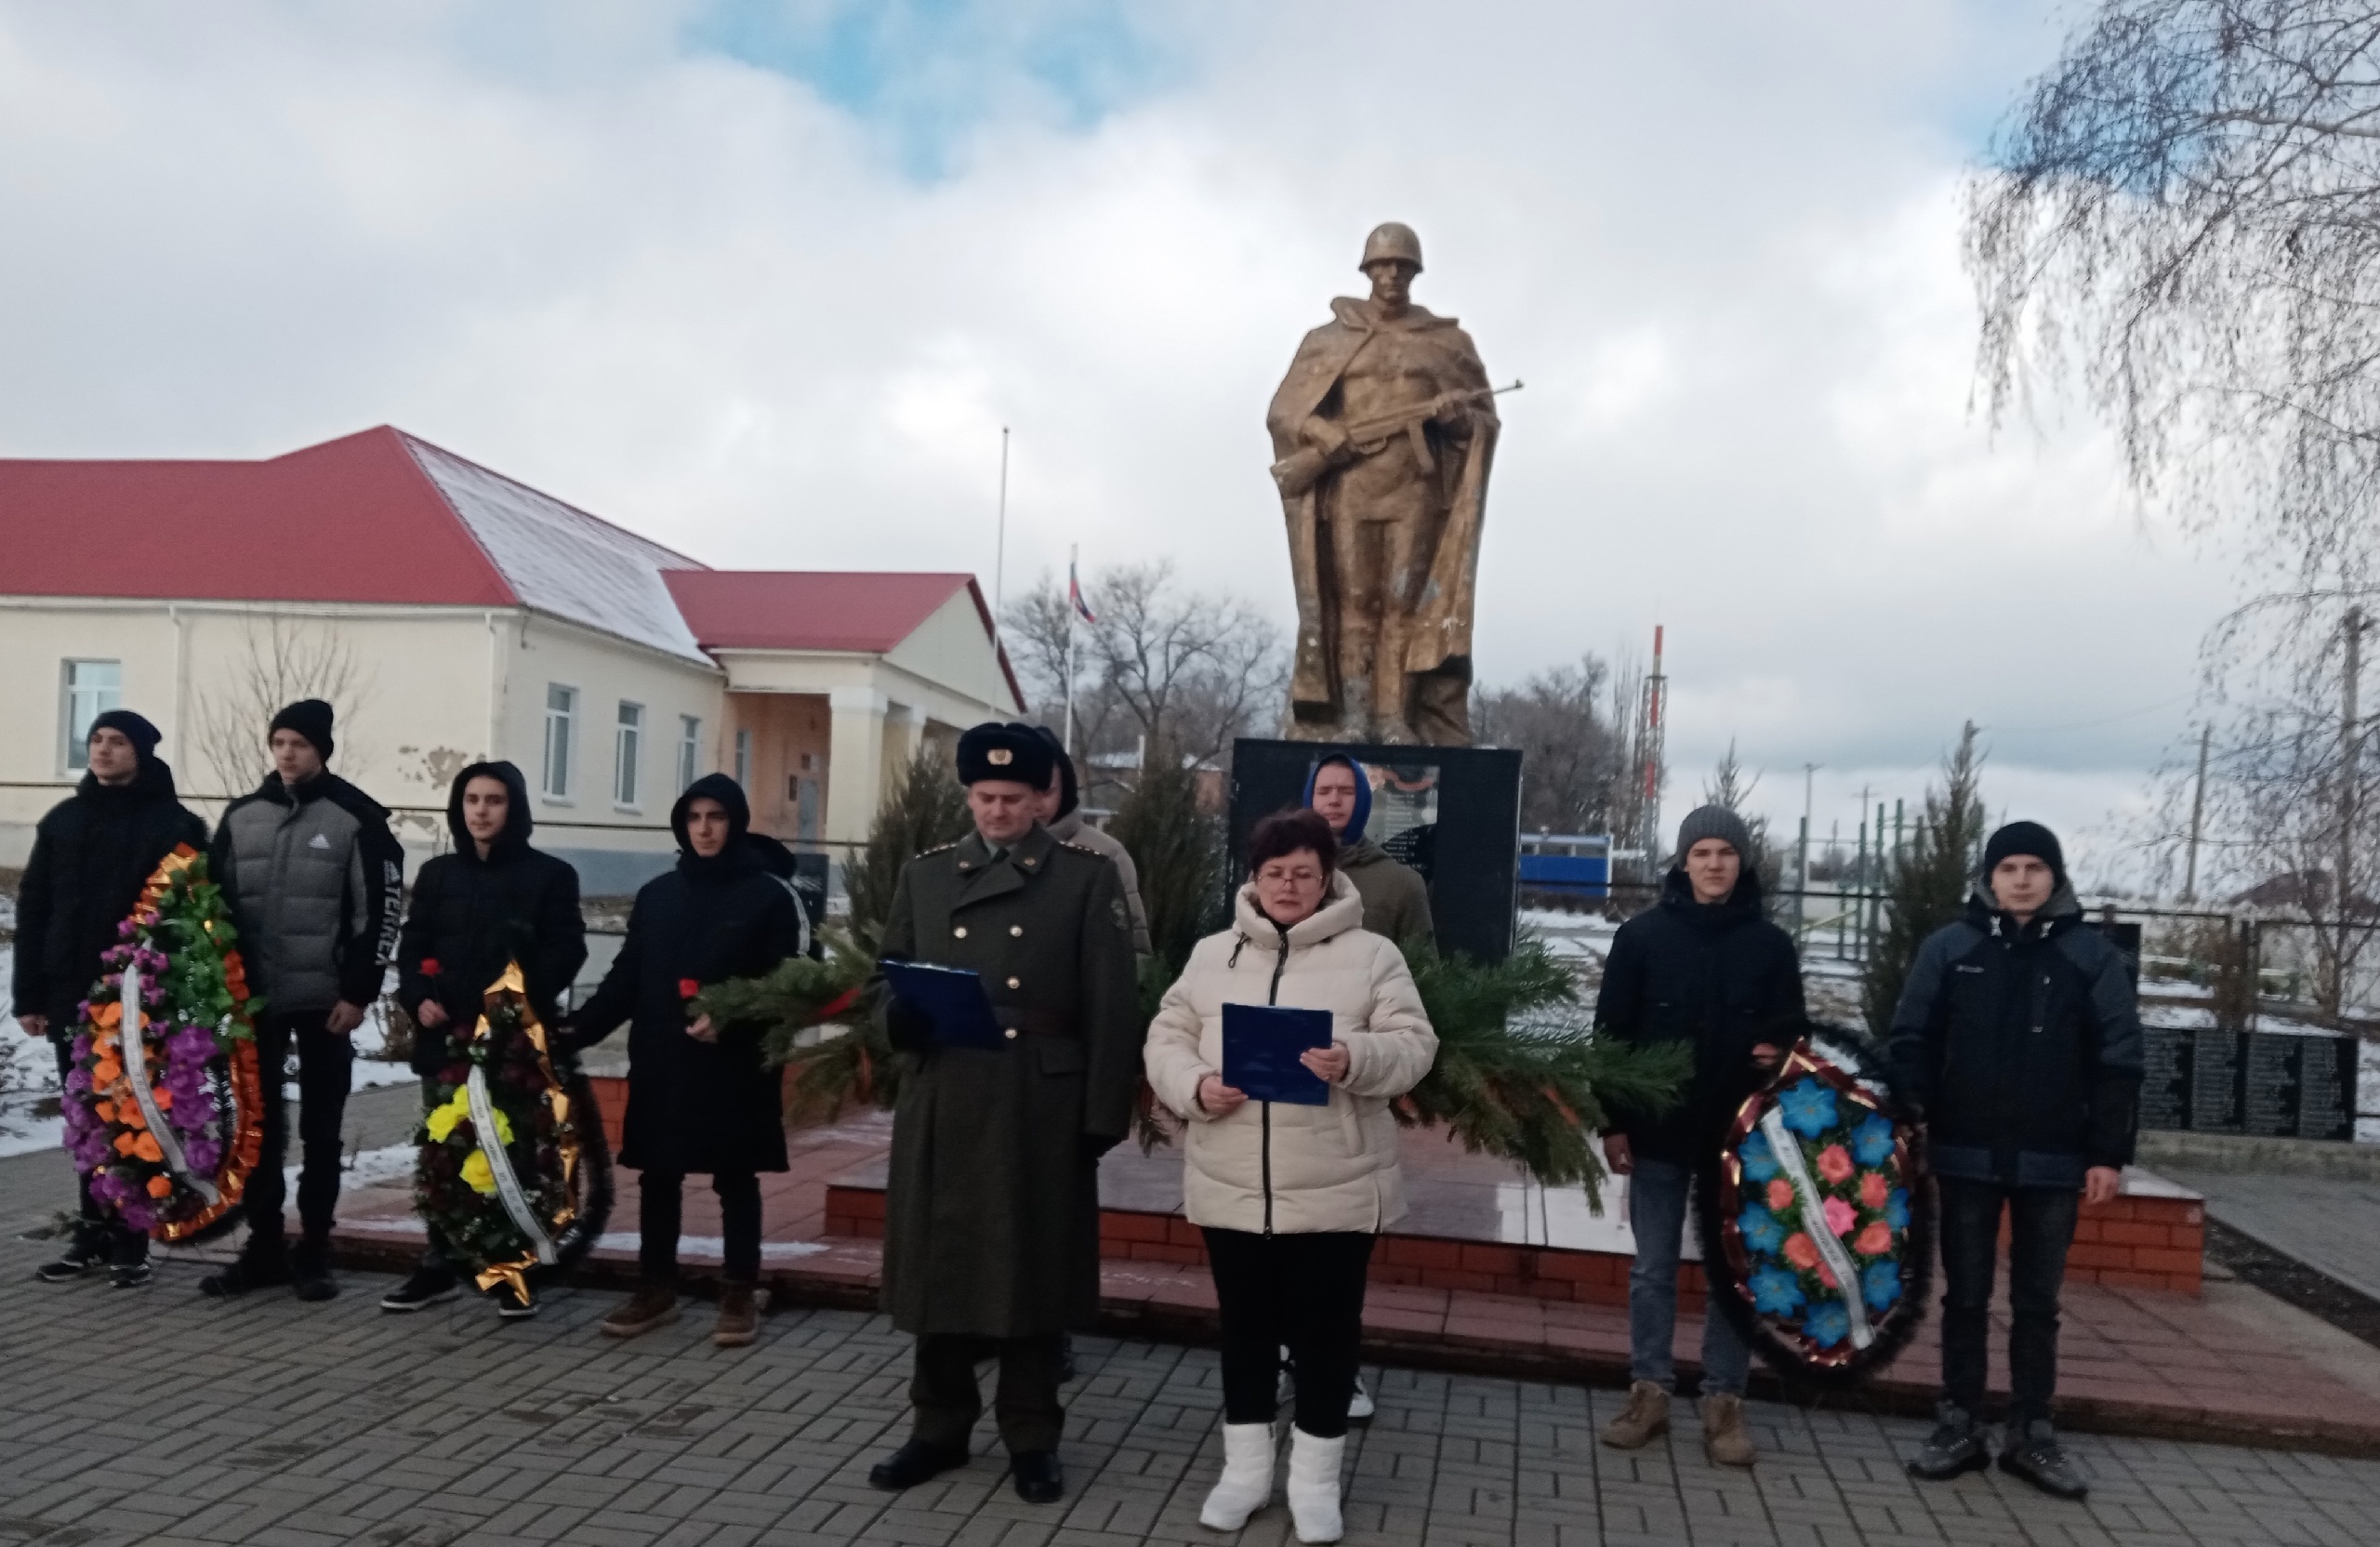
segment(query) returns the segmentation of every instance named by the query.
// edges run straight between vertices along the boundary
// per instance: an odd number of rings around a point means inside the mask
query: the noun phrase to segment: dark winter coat
[[[1931,934],[1918,950],[1894,1016],[1890,1050],[1897,1093],[1929,1123],[1931,1166],[1938,1175],[2024,1186],[2079,1188],[2089,1167],[2122,1168],[2133,1158],[2143,1063],[2135,992],[2122,952],[2084,920],[2071,890],[2062,883],[2044,910],[2021,929],[1979,886],[1964,919]]]
[[[180,843],[204,852],[207,840],[205,823],[178,803],[170,766],[150,755],[128,786],[110,787],[86,773],[74,794],[41,818],[18,897],[12,1000],[22,1012],[48,1015],[53,1035],[72,1034],[79,1004],[100,974],[100,957],[118,941],[118,928],[132,911],[155,866]]]
[[[574,981],[588,957],[576,872],[569,864],[529,846],[534,821],[524,779],[513,763],[498,761],[473,764],[455,779],[448,813],[456,851],[428,860],[417,876],[397,950],[398,1001],[416,1022],[413,1068],[423,1075],[436,1074],[448,1062],[454,1037],[468,1036],[483,1010],[484,992],[512,960],[521,964],[531,1005],[543,1025],[555,1029],[557,1001]],[[507,823],[483,860],[463,820],[462,796],[467,784],[479,777],[496,777],[509,790]],[[438,1030],[419,1025],[420,1007],[434,997],[449,1021]]]
[[[1635,1157],[1698,1167],[1724,1117],[1757,1082],[1752,1050],[1764,1041],[1788,1047],[1799,1034],[1805,1008],[1797,958],[1790,935],[1764,917],[1759,879],[1748,866],[1728,901],[1714,905],[1698,904],[1683,869],[1669,872],[1658,905],[1620,925],[1606,959],[1595,1012],[1597,1025],[1638,1046],[1686,1040],[1695,1047],[1695,1069],[1682,1101],[1659,1117],[1618,1113]]]
[[[763,1064],[760,1026],[721,1025],[715,1043],[694,1038],[681,985],[707,986],[731,979],[764,975],[797,950],[802,932],[792,891],[769,873],[754,847],[744,842],[749,813],[741,787],[724,774],[710,774],[689,786],[672,809],[671,823],[681,847],[676,868],[648,882],[636,895],[622,948],[594,996],[571,1017],[571,1042],[583,1047],[628,1021],[629,1088],[621,1164],[659,1172],[784,1171],[787,1167],[779,1077]],[[725,849],[708,859],[694,853],[686,836],[686,809],[698,797],[719,800],[730,813],[734,829]]]
[[[946,1048],[918,1054],[915,1072],[901,1083],[891,1160],[882,1298],[897,1327],[911,1332],[1025,1337],[1085,1322],[1096,1309],[1099,1283],[1097,1174],[1085,1147],[1117,1143],[1128,1133],[1140,1084],[1145,1023],[1138,1008],[1130,915],[1116,867],[1099,853],[1061,843],[1038,826],[997,861],[978,835],[911,860],[902,870],[882,939],[881,956],[975,970],[1012,1043],[998,1051]],[[890,998],[879,979],[873,988],[875,1013],[884,1017]]]
[[[403,852],[387,826],[388,811],[339,776],[324,771],[292,788],[272,773],[255,792],[230,804],[216,835],[209,869],[235,911],[248,975],[273,1014],[326,1012],[337,1001],[366,1007],[379,995],[386,964],[395,952],[403,908]]]

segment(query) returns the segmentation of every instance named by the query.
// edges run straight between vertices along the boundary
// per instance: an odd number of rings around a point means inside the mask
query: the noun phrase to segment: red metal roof
[[[384,426],[263,461],[0,459],[0,594],[483,605],[516,605],[515,591],[424,472],[397,430]]]
[[[741,649],[843,652],[879,654],[890,652],[962,589],[969,594],[1017,704],[1025,698],[998,635],[990,611],[973,576],[961,573],[672,570],[662,575],[698,642],[707,651]]]

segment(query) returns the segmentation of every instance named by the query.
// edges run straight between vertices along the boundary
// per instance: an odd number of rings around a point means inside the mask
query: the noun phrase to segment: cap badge
[[[995,766],[1006,766],[1012,763],[1013,757],[1012,749],[1004,747],[994,747],[986,751],[986,761]]]

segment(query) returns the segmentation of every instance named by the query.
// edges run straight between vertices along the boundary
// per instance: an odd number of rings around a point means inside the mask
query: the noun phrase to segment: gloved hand
[[[930,1047],[932,1023],[930,1014],[894,997],[887,1003],[885,1019],[888,1039],[894,1050],[911,1052],[922,1052]]]
[[[1078,1153],[1085,1165],[1096,1166],[1104,1156],[1122,1142],[1121,1135],[1114,1136],[1086,1132],[1078,1137]]]

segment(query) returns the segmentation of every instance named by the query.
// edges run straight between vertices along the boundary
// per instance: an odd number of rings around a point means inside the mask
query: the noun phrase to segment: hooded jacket
[[[629,1088],[621,1164],[665,1173],[708,1173],[787,1170],[779,1079],[762,1062],[761,1026],[728,1024],[707,1044],[688,1034],[687,990],[767,973],[798,949],[801,937],[800,908],[790,889],[768,871],[758,847],[746,841],[750,813],[741,787],[724,774],[696,779],[674,803],[669,820],[681,850],[675,867],[639,890],[621,950],[593,997],[571,1017],[571,1042],[584,1047],[628,1021]],[[686,835],[691,803],[705,797],[721,802],[731,817],[730,840],[717,855],[698,856]]]
[[[1319,771],[1332,762],[1346,766],[1355,773],[1355,808],[1338,838],[1342,847],[1335,866],[1355,887],[1363,903],[1363,929],[1404,945],[1409,944],[1435,945],[1427,885],[1420,873],[1395,859],[1366,832],[1374,801],[1370,784],[1359,763],[1342,753],[1319,758],[1309,771],[1302,800],[1311,809]]]
[[[349,782],[324,770],[291,789],[276,774],[268,774],[258,790],[230,804],[216,835],[209,870],[236,913],[249,975],[274,1015],[324,1012],[338,1001],[366,1007],[379,995],[386,963],[394,956],[403,910],[403,852],[387,826],[388,811]]]
[[[2143,1061],[2136,996],[2122,952],[2085,922],[2071,887],[2061,880],[2043,910],[2021,928],[1978,882],[1964,918],[1936,932],[1920,945],[1894,1015],[1889,1049],[1897,1095],[1929,1122],[1929,1157],[1937,1175],[2028,1187],[2080,1188],[2090,1167],[2121,1168],[2133,1158]]]
[[[1346,877],[1335,873],[1316,913],[1284,932],[1262,912],[1250,882],[1236,894],[1234,928],[1203,939],[1162,1000],[1143,1053],[1151,1088],[1169,1109],[1185,1119],[1184,1214],[1195,1224],[1255,1233],[1381,1232],[1404,1216],[1407,1207],[1399,1163],[1398,1128],[1389,1105],[1428,1075],[1438,1045],[1404,958],[1394,943],[1362,927],[1363,902]],[[1222,1020],[1226,1002],[1329,1010],[1333,1038],[1350,1051],[1350,1070],[1322,1107],[1250,1101],[1224,1117],[1211,1117],[1197,1101],[1198,1084],[1223,1067]]]
[[[180,843],[203,852],[208,840],[205,823],[178,802],[171,768],[158,757],[143,755],[133,781],[124,786],[106,786],[86,772],[73,795],[42,817],[19,892],[12,994],[20,1012],[48,1015],[53,1036],[72,1036],[79,1003],[100,974],[100,957],[118,941],[118,928],[138,904],[142,889],[158,864]]]
[[[1747,866],[1728,900],[1712,906],[1698,903],[1683,868],[1668,872],[1659,904],[1620,925],[1608,954],[1594,1012],[1597,1026],[1640,1047],[1680,1039],[1695,1046],[1695,1069],[1682,1100],[1660,1116],[1615,1112],[1636,1157],[1699,1168],[1707,1144],[1725,1115],[1756,1082],[1752,1050],[1764,1041],[1788,1046],[1799,1035],[1805,1007],[1797,957],[1790,935],[1764,917],[1758,875]]]
[[[571,866],[529,845],[535,821],[524,777],[509,760],[468,766],[454,781],[447,812],[455,850],[427,861],[416,879],[397,953],[398,1001],[416,1022],[413,1068],[423,1075],[438,1074],[450,1060],[456,1038],[468,1036],[482,1011],[485,990],[512,960],[522,967],[531,1006],[546,1026],[554,1028],[557,1003],[587,960],[577,873]],[[463,793],[472,779],[497,778],[508,792],[507,820],[483,859],[463,819]],[[420,1025],[420,1008],[433,998],[444,1011],[448,1024],[434,1029]]]

